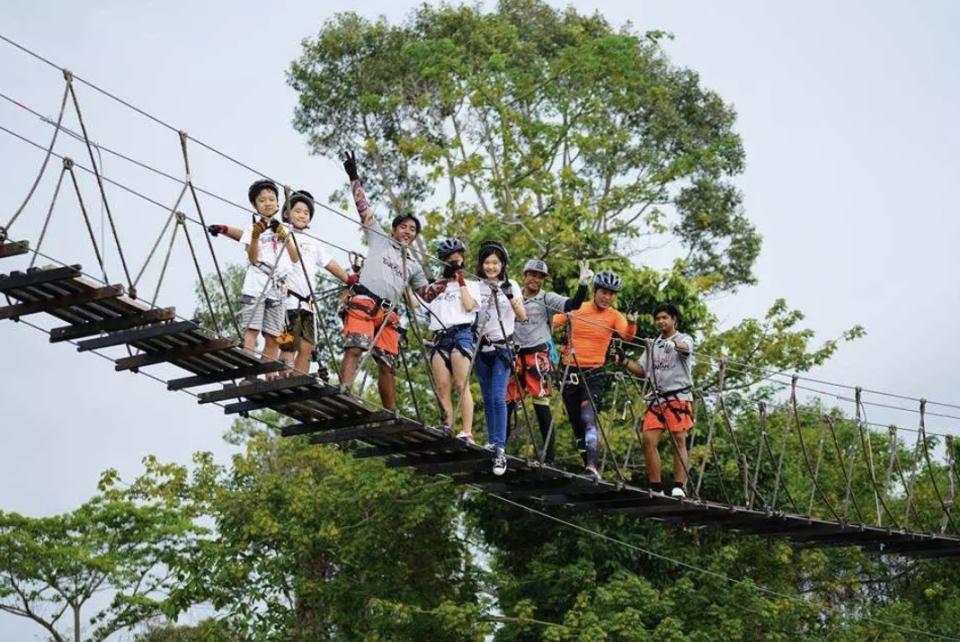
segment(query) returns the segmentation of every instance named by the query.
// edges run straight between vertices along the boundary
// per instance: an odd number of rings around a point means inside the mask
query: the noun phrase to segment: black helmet
[[[304,190],[299,190],[292,193],[288,200],[285,202],[283,210],[283,216],[284,220],[287,220],[290,209],[298,203],[304,203],[307,207],[309,211],[309,217],[312,222],[315,210],[314,200],[311,194]]]
[[[262,179],[254,182],[248,189],[248,199],[251,205],[255,205],[256,198],[261,191],[265,189],[271,190],[278,199],[279,195],[279,190],[274,182],[266,179]]]
[[[421,231],[421,223],[415,215],[411,213],[403,213],[398,215],[393,219],[391,228],[395,230],[400,224],[407,220],[411,220],[414,222],[416,229],[418,235]]]
[[[623,284],[620,276],[613,272],[608,270],[597,272],[594,279],[594,287],[608,290],[614,292],[619,292],[622,288]]]
[[[438,259],[444,260],[453,253],[465,251],[465,245],[457,238],[452,237],[448,238],[442,239],[437,243],[436,254]]]
[[[478,264],[477,273],[484,276],[483,265],[486,258],[492,254],[496,254],[502,263],[502,268],[499,277],[501,279],[505,278],[509,259],[509,255],[506,249],[501,243],[494,241],[486,241],[480,247],[478,254]]]

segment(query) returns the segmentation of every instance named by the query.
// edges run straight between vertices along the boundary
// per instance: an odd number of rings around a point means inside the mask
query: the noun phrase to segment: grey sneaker
[[[587,476],[592,477],[594,481],[601,481],[601,476],[596,467],[592,464],[586,466],[584,471]]]
[[[503,448],[496,448],[492,471],[494,475],[499,476],[503,475],[507,469],[507,458]]]

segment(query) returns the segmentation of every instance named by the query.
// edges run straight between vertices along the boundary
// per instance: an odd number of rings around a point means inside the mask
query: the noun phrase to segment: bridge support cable
[[[816,472],[812,469],[803,434],[796,395],[796,387],[791,387],[790,403],[794,424],[797,433],[803,459],[808,472],[811,477],[813,488],[820,497],[831,514],[837,521],[842,524],[846,523],[846,519],[840,517],[839,513],[835,509],[820,485],[818,478],[819,468],[817,468]],[[813,502],[811,500],[811,516]],[[841,467],[844,466],[841,459]]]
[[[950,510],[945,501],[935,474],[929,453],[929,449],[925,426],[926,401],[921,398],[920,406],[919,438],[923,445],[923,452],[929,478],[937,499],[942,510],[944,519],[950,530],[956,533],[957,529],[953,522]]]
[[[72,76],[65,70],[64,75],[64,90],[52,138],[46,149],[41,166],[26,196],[5,226],[0,227],[0,242],[5,241],[12,226],[24,210],[32,198],[44,174],[50,159],[60,131],[67,101],[70,92],[71,80]]]
[[[178,131],[185,172],[185,182],[190,191],[204,236],[214,265],[216,275],[222,291],[230,319],[237,336],[242,338],[243,334],[240,329],[237,314],[234,309],[230,293],[228,289],[215,251],[213,246],[211,237],[193,181],[191,173],[187,147],[187,134],[183,131]],[[201,283],[203,279],[201,274]]]
[[[862,404],[862,389],[857,387],[855,393],[855,420],[868,470],[869,477],[873,490],[876,508],[876,523],[877,527],[882,527],[882,514],[885,514],[895,528],[900,528],[889,509],[883,492],[878,483],[874,463],[872,445],[864,425],[866,412]]]

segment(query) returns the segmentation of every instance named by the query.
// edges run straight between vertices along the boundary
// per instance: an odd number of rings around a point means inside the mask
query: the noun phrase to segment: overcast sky
[[[663,45],[675,62],[698,70],[705,85],[735,105],[747,155],[747,170],[739,180],[748,213],[765,239],[756,271],[761,284],[716,301],[715,309],[726,324],[762,314],[777,296],[802,309],[822,340],[862,323],[869,336],[843,349],[817,377],[943,401],[960,402],[954,370],[960,350],[952,335],[960,309],[955,246],[960,236],[956,212],[960,140],[959,4],[951,2],[737,2],[573,2],[580,11],[601,11],[614,25],[631,21],[638,30],[663,29],[677,36]],[[296,95],[285,84],[285,72],[304,39],[336,12],[351,9],[399,20],[415,5],[407,1],[253,3],[239,0],[193,3],[161,1],[76,3],[6,0],[0,6],[0,32],[197,137],[286,182],[324,196],[343,181],[335,159],[312,157],[290,124]],[[230,421],[219,411],[134,374],[114,374],[112,364],[63,344],[51,345],[36,330],[8,322],[1,324],[0,509],[42,515],[71,509],[91,495],[100,471],[111,466],[132,477],[148,452],[163,460],[187,462],[194,451],[211,450],[224,460],[232,450],[220,440]],[[93,140],[182,175],[177,136],[79,86],[78,93]],[[53,117],[63,88],[59,73],[0,41],[0,92]],[[0,131],[2,225],[25,194],[43,156]],[[139,263],[163,224],[165,212],[114,190],[108,193],[122,233]],[[73,195],[65,190],[44,252],[95,271]],[[191,158],[196,183],[242,203],[252,174],[195,148]],[[137,184],[151,197],[172,205],[180,187],[104,156],[106,175]],[[193,306],[189,260],[180,252],[158,300],[190,316]],[[36,237],[60,167],[56,161],[13,235]],[[10,103],[0,100],[0,124],[46,144],[52,129]],[[360,247],[356,227],[322,212],[313,226],[344,247]],[[0,640],[42,639],[35,625],[0,614]],[[208,200],[203,205],[210,222],[243,223],[242,213]],[[914,422],[910,414],[871,411],[872,421]],[[66,138],[57,148],[87,165],[84,149]],[[84,194],[98,227],[102,216],[89,181]],[[952,420],[932,418],[930,427],[956,433]],[[114,251],[108,250],[112,281],[121,282]],[[223,252],[241,250],[220,238]]]

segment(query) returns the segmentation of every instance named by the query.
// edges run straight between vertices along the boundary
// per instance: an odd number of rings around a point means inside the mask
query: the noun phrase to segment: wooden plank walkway
[[[221,403],[228,415],[270,408],[294,421],[282,429],[283,436],[305,438],[316,444],[363,442],[351,452],[358,458],[382,457],[388,467],[406,467],[425,475],[447,475],[454,484],[468,485],[517,501],[570,512],[597,511],[621,514],[692,528],[716,528],[819,546],[858,546],[868,551],[918,557],[960,556],[960,537],[842,523],[783,512],[770,512],[709,501],[666,497],[632,485],[605,481],[510,455],[507,474],[497,477],[491,473],[492,453],[482,447],[454,439],[433,428],[373,406],[311,376],[296,376],[268,381],[248,378],[283,369],[283,364],[261,362],[258,355],[243,350],[235,340],[218,337],[191,322],[177,319],[172,308],[153,308],[124,295],[122,286],[105,286],[82,275],[79,266],[42,268],[0,275],[0,291],[9,303],[0,309],[0,319],[46,313],[66,323],[50,331],[50,342],[74,341],[79,351],[125,347],[129,353],[116,359],[116,370],[136,370],[160,364],[172,364],[189,374],[168,381],[168,389],[206,388],[198,393],[199,404]],[[1,252],[11,256],[28,251],[22,242],[4,244]]]

